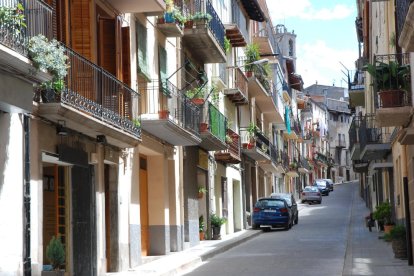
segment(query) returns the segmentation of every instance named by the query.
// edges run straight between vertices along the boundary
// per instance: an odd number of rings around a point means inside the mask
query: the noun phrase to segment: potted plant
[[[258,131],[258,127],[252,122],[250,122],[249,125],[246,130],[247,130],[248,135],[249,143],[254,143],[255,139],[256,132]]]
[[[390,61],[388,64],[383,62],[378,62],[374,64],[367,64],[366,69],[373,78],[375,87],[381,100],[381,106],[384,108],[390,107],[401,106],[404,104],[404,97],[408,90],[409,92],[410,78],[410,66],[401,64],[397,61]]]
[[[202,214],[199,218],[199,237],[200,241],[205,239],[205,235],[204,228],[205,227],[204,222],[204,218]]]
[[[203,105],[205,101],[204,97],[205,95],[205,86],[201,87],[197,87],[186,91],[185,94],[194,104],[199,105]]]
[[[223,217],[219,217],[219,216],[213,213],[212,213],[210,217],[212,229],[213,231],[213,239],[216,240],[221,239],[221,233],[220,235],[221,226],[228,221],[227,220],[227,219]]]
[[[192,17],[192,19],[197,28],[204,28],[208,22],[209,23],[212,19],[212,16],[208,13],[200,12],[196,12]]]
[[[59,271],[61,264],[62,266],[65,262],[65,251],[62,243],[61,242],[60,238],[58,237],[53,236],[48,245],[46,249],[46,256],[47,258],[50,262],[54,271],[50,273],[46,272],[41,273],[44,275],[64,275],[64,271]]]
[[[17,42],[23,42],[24,38],[23,36],[19,37],[23,29],[27,28],[25,21],[24,9],[23,4],[19,2],[13,7],[4,6],[0,7],[0,36],[6,38],[10,36]]]
[[[159,119],[168,119],[170,113],[168,109],[163,109],[158,111],[159,117]]]
[[[400,224],[394,226],[391,230],[389,234],[389,239],[391,240],[392,244],[392,248],[394,253],[394,257],[396,258],[405,259],[407,258],[407,248],[406,233],[406,229],[404,225]]]
[[[192,15],[188,15],[184,24],[184,28],[187,29],[192,29],[194,25],[193,15],[192,17]]]
[[[29,57],[32,61],[35,68],[49,73],[53,76],[52,81],[47,81],[36,87],[36,92],[41,94],[42,100],[44,102],[54,102],[60,100],[60,94],[65,87],[64,79],[67,74],[68,65],[67,63],[68,57],[65,53],[65,50],[58,41],[54,39],[50,41],[43,35],[38,35],[31,38],[28,43],[28,51]]]
[[[247,77],[251,77],[256,65],[252,64],[254,62],[260,59],[260,54],[259,47],[257,44],[253,43],[252,44],[248,44],[245,49],[245,54],[246,58],[245,65],[246,63],[245,68],[246,75]]]
[[[390,233],[390,231],[393,225],[392,219],[391,204],[387,201],[385,201],[378,205],[377,205],[375,210],[373,213],[373,218],[379,222],[379,224],[384,226],[384,232],[386,233]]]
[[[231,48],[231,43],[229,39],[225,36],[224,37],[224,49],[226,54],[228,54]]]
[[[181,26],[183,26],[187,20],[185,16],[181,13],[182,12],[178,10],[174,10],[173,15],[175,22],[179,24]]]
[[[198,189],[198,198],[202,198],[203,196],[207,191],[207,189],[203,186],[199,186]]]

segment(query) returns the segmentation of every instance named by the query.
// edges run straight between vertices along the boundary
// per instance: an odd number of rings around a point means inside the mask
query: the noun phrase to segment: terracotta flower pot
[[[169,111],[167,110],[161,110],[157,113],[159,113],[159,119],[167,119],[169,116]]]
[[[378,94],[380,98],[381,102],[380,106],[383,108],[395,107],[399,107],[404,105],[404,101],[405,91],[401,90],[386,90],[384,91],[380,91]]]
[[[200,126],[199,131],[202,132],[208,131],[208,124],[206,123],[200,123]]]

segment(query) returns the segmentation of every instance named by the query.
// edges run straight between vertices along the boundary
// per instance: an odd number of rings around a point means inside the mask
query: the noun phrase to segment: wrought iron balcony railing
[[[141,136],[141,127],[138,118],[133,118],[133,102],[136,101],[139,103],[140,95],[135,91],[117,79],[101,67],[94,64],[69,48],[65,47],[65,53],[69,58],[70,66],[65,81],[66,86],[61,95],[61,102],[68,105],[89,115],[96,119],[109,124],[115,128],[125,131],[138,138]]]
[[[240,5],[237,0],[232,0],[231,4],[232,6],[232,22],[236,24],[242,33],[243,36],[245,40],[249,40],[249,36],[248,32],[247,27],[248,26],[246,18],[243,12],[240,7]]]
[[[289,168],[289,156],[287,152],[280,150],[279,149],[279,154],[281,158],[281,163],[285,170],[288,170]]]
[[[359,136],[358,134],[360,126],[361,118],[362,117],[357,116],[355,117],[354,117],[351,123],[349,130],[349,138],[350,148],[351,148],[355,145],[353,144],[359,143]]]
[[[233,163],[238,163],[241,161],[240,154],[240,137],[237,133],[230,129],[227,129],[227,135],[232,139],[231,143],[227,142],[228,147],[226,150],[216,151],[215,154],[216,160],[219,160],[224,162]]]
[[[359,133],[360,148],[363,149],[369,144],[386,144],[390,142],[391,133],[389,128],[382,128],[377,126],[375,115],[373,114],[366,114],[362,119],[360,124]]]
[[[8,47],[21,54],[26,56],[27,54],[26,44],[30,37],[32,37],[41,34],[50,39],[52,38],[52,8],[42,1],[38,0],[28,0],[24,1],[12,0],[0,0],[0,8],[2,14],[0,20],[0,43]]]
[[[260,131],[255,131],[253,135],[253,137],[247,130],[247,128],[240,128],[240,133],[242,138],[242,142],[243,144],[247,144],[252,147],[259,149],[263,152],[268,155],[270,155],[270,148],[269,150],[270,143],[269,139],[265,135],[265,134]]]
[[[146,99],[147,103],[142,111],[143,114],[154,114],[162,112],[168,114],[176,124],[197,136],[200,136],[199,132],[200,118],[201,115],[199,106],[195,105],[186,95],[180,92],[176,86],[169,81],[162,81],[155,79],[148,83],[144,83],[138,86],[140,87],[139,91],[146,94]]]

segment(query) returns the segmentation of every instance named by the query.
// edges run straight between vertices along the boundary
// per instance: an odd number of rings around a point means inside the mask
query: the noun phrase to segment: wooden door
[[[148,186],[147,163],[147,159],[143,157],[140,157],[140,201],[141,235],[141,252],[142,256],[148,256],[149,252],[149,226],[148,203]]]

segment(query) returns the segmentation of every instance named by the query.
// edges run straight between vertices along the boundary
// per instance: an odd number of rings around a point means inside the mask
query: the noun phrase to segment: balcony
[[[380,55],[375,56],[375,69],[374,88],[377,107],[376,112],[376,124],[381,127],[398,126],[406,125],[410,120],[410,116],[413,111],[411,96],[411,81],[410,66],[409,53],[404,54]],[[389,73],[391,70],[396,71],[395,76]],[[382,76],[388,76],[386,82]]]
[[[228,148],[224,150],[218,151],[216,151],[214,155],[216,160],[225,163],[233,164],[237,164],[241,162],[240,140],[240,136],[232,130],[231,129],[227,129],[227,136],[231,137],[232,141],[228,144]]]
[[[144,13],[148,15],[158,15],[163,13],[166,9],[166,5],[164,0],[111,0],[107,0],[114,8],[123,13]]]
[[[210,0],[195,0],[194,4],[190,10],[190,14],[203,13],[211,14],[212,20],[208,22],[206,21],[194,22],[194,25],[190,27],[185,27],[183,41],[186,46],[191,52],[193,56],[198,58],[202,63],[226,63],[226,56],[224,46],[225,28],[218,15],[212,5]]]
[[[248,104],[249,100],[248,99],[248,81],[246,77],[239,67],[230,72],[233,72],[233,77],[234,77],[233,81],[229,83],[229,87],[228,88],[224,90],[224,93],[229,99],[231,101],[236,105],[243,105]]]
[[[2,16],[0,27],[0,63],[2,74],[0,74],[0,110],[11,112],[28,113],[32,112],[33,106],[32,100],[33,96],[33,84],[52,80],[52,75],[37,70],[33,67],[32,63],[28,58],[26,43],[31,37],[41,34],[49,38],[52,36],[51,30],[52,20],[52,8],[41,1],[31,0],[20,2],[22,6],[16,6],[18,1],[0,0],[0,7],[14,16]],[[23,16],[26,27],[22,26],[16,14]],[[19,8],[23,7],[23,11]]]
[[[367,172],[369,164],[369,161],[355,160],[353,162],[353,168],[354,172],[358,173],[362,173]]]
[[[220,63],[213,66],[212,83],[220,90],[224,90],[228,87],[227,76],[227,72],[226,64],[224,63]]]
[[[270,155],[270,160],[266,160],[258,162],[258,164],[264,171],[269,172],[276,174],[280,174],[284,172],[283,167],[279,165],[278,166],[280,157],[277,155],[279,154],[274,145],[270,143],[269,145]]]
[[[253,35],[253,43],[258,45],[260,54],[261,57],[265,57],[276,61],[277,57],[275,54],[278,48],[274,32],[272,26],[268,23],[267,22],[265,28]]]
[[[157,29],[161,31],[166,37],[181,37],[184,35],[183,30],[183,25],[179,22],[178,22],[173,18],[172,13],[164,13],[164,15],[157,18],[157,24],[156,22]]]
[[[290,123],[289,121],[290,128],[290,132],[288,128],[288,130],[284,131],[283,135],[285,140],[297,140],[300,138],[301,134],[300,127],[299,123],[295,120],[290,118]]]
[[[309,144],[313,143],[313,136],[311,131],[307,130],[305,130],[302,137],[303,143]]]
[[[201,140],[199,132],[200,120],[200,111],[199,107],[192,103],[192,101],[183,94],[178,91],[177,87],[168,81],[160,84],[158,80],[153,80],[150,84],[143,83],[139,85],[141,93],[145,93],[147,101],[146,106],[141,115],[142,129],[151,134],[173,145],[180,146],[191,146],[200,144]]]
[[[203,119],[200,125],[200,135],[202,140],[199,146],[204,149],[208,151],[222,150],[227,149],[226,139],[227,119],[217,108],[210,103],[208,103],[206,110],[202,110],[203,115]]]
[[[286,172],[289,170],[289,156],[287,152],[280,150],[279,151],[279,155],[281,159],[280,165],[285,173]]]
[[[298,165],[298,171],[299,173],[303,173],[310,174],[311,173],[311,169],[309,163],[307,159],[303,157],[302,158],[301,156],[300,161]]]
[[[358,106],[365,106],[365,86],[364,73],[362,70],[358,70],[353,72],[352,71],[348,72],[349,76],[348,88],[349,94],[349,104],[351,108],[354,108]],[[352,77],[353,75],[352,83],[351,81],[351,75]]]
[[[400,135],[398,139],[398,142],[402,145],[414,145],[414,128],[406,128],[402,130]]]
[[[346,143],[345,139],[342,138],[335,141],[337,142],[335,146],[337,147],[335,148],[346,148]]]
[[[361,117],[357,116],[355,117],[354,117],[352,121],[348,132],[349,136],[349,144],[351,160],[359,160],[360,158],[360,152],[359,135],[359,131],[361,119]]]
[[[360,127],[359,131],[360,151],[360,160],[371,160],[384,159],[389,154],[391,150],[390,139],[391,134],[388,128],[383,128],[379,127],[376,121],[375,115],[370,114],[363,117]]]
[[[69,58],[70,66],[65,81],[66,85],[60,96],[60,100],[49,102],[39,102],[36,114],[56,123],[60,121],[65,121],[66,127],[73,129],[86,135],[95,138],[99,135],[105,135],[108,143],[121,148],[136,147],[140,141],[141,137],[141,129],[139,120],[134,116],[132,106],[139,104],[140,95],[102,68],[94,64],[69,48],[65,47],[65,53]]]
[[[242,47],[246,46],[249,37],[248,32],[246,27],[247,25],[247,21],[244,14],[236,0],[231,0],[232,10],[232,23],[224,24],[226,32],[226,37],[230,40],[230,44],[234,47]]]
[[[241,2],[244,7],[244,8],[250,19],[255,21],[262,22],[266,20],[265,14],[264,13],[261,8],[260,3],[259,4],[258,0],[241,0]]]
[[[256,161],[270,161],[270,150],[269,148],[270,142],[268,138],[264,136],[261,132],[257,131],[255,132],[254,137],[250,136],[246,128],[241,128],[240,131],[242,139],[242,153],[243,153],[252,159]]]
[[[318,165],[322,165],[327,166],[329,164],[329,160],[327,156],[324,154],[320,152],[316,152],[314,155],[314,160]]]

